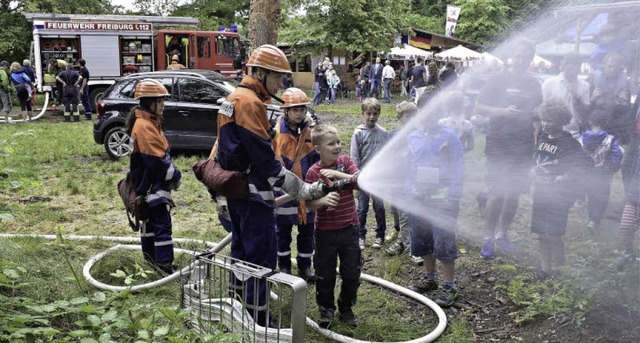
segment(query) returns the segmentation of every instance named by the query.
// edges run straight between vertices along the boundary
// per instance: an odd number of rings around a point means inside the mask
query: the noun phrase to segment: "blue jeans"
[[[367,216],[369,208],[369,200],[372,199],[376,222],[376,238],[384,238],[386,230],[386,222],[384,202],[380,199],[360,190],[358,193],[358,206],[357,210],[360,227],[359,232],[361,238],[365,238],[367,230],[366,227]]]
[[[89,87],[85,86],[81,94],[81,99],[84,109],[85,113],[85,117],[86,116],[90,118],[92,113],[92,106],[89,97]]]
[[[458,213],[458,205],[447,205],[443,202],[435,200],[429,208],[429,218],[422,218],[413,214],[409,215],[410,226],[411,228],[410,234],[411,254],[415,256],[432,256],[441,261],[455,261],[458,257],[458,250],[456,242],[456,224]]]
[[[331,103],[334,104],[336,100],[337,90],[336,88],[331,88]]]
[[[324,99],[320,99],[320,91],[319,84],[320,83],[316,82],[314,84],[315,93],[314,96],[312,104],[317,105]]]
[[[385,78],[383,83],[384,97],[384,101],[387,102],[391,102],[391,97],[392,99],[390,87],[393,80],[392,78]]]
[[[374,91],[375,93],[375,98],[378,99],[380,94],[380,84],[381,80],[376,79],[372,79],[371,81],[371,85],[369,95],[369,97],[374,97]]]

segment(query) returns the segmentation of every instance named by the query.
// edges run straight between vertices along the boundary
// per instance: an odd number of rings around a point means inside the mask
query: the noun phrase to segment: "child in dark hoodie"
[[[613,174],[620,168],[623,155],[623,150],[619,145],[616,138],[603,129],[607,125],[608,117],[608,113],[603,110],[594,110],[590,115],[589,120],[590,130],[585,131],[581,138],[581,143],[585,151],[590,154],[594,162],[593,176],[589,183],[590,185],[587,190],[588,208],[589,219],[587,225],[587,229],[593,234],[599,226],[608,205],[610,194],[610,186]]]

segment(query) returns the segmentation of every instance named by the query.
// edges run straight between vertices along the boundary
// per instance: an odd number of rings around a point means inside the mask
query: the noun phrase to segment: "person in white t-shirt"
[[[386,60],[385,65],[382,71],[383,86],[384,94],[384,103],[391,103],[391,85],[396,75],[395,70],[391,66],[389,60]]]
[[[566,54],[561,65],[562,72],[558,75],[545,81],[542,86],[543,101],[546,101],[552,98],[560,98],[567,104],[572,114],[572,118],[569,124],[564,126],[564,130],[570,133],[574,138],[578,139],[582,134],[582,129],[586,127],[588,121],[586,117],[590,104],[590,87],[587,81],[581,79],[577,76],[580,70],[581,62],[579,55],[573,53]]]

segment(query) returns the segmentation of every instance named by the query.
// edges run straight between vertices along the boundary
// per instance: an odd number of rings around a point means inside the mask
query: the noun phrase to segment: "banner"
[[[447,5],[447,17],[445,31],[445,35],[449,37],[453,37],[461,9],[460,7],[449,5]]]

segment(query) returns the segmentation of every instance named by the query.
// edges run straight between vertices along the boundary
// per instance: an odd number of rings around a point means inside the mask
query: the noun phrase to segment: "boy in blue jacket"
[[[607,207],[609,201],[611,181],[613,176],[619,169],[622,161],[623,152],[616,138],[604,130],[608,121],[608,113],[603,110],[597,109],[591,112],[589,119],[590,130],[585,131],[581,137],[581,141],[583,148],[593,159],[595,168],[593,174],[590,184],[587,190],[588,208],[589,219],[587,224],[587,228],[592,234],[599,226]]]
[[[407,184],[408,195],[425,209],[426,217],[411,215],[411,253],[424,259],[425,273],[417,284],[410,287],[413,291],[421,293],[439,288],[436,279],[436,259],[442,263],[443,273],[443,285],[441,295],[436,299],[436,303],[443,307],[451,306],[459,295],[455,282],[455,261],[458,257],[458,249],[456,243],[456,226],[463,181],[463,161],[464,151],[458,135],[453,131],[439,124],[440,115],[433,112],[424,121],[424,127],[416,129],[407,138],[411,173]]]

